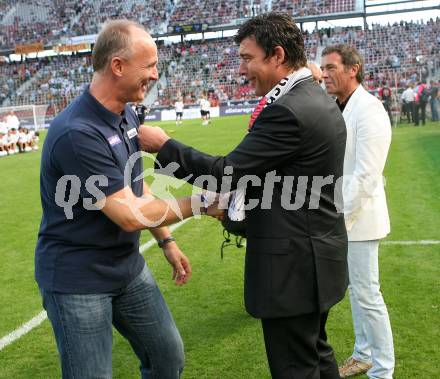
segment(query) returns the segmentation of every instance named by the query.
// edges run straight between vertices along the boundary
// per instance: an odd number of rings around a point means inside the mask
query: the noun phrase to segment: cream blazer
[[[344,215],[349,241],[363,241],[380,239],[386,236],[390,231],[390,225],[384,185],[383,171],[391,141],[391,127],[388,115],[380,101],[359,85],[349,100],[343,112],[347,130],[347,136],[344,166],[343,194],[344,198]]]

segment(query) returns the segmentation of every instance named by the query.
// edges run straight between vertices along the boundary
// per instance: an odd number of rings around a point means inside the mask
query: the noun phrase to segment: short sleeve
[[[60,137],[54,146],[51,157],[54,167],[58,168],[62,175],[72,175],[78,177],[81,184],[80,193],[83,198],[91,196],[99,200],[105,196],[106,197],[124,188],[124,175],[116,163],[108,145],[104,138],[96,132],[72,129]],[[93,190],[96,187],[99,191]]]

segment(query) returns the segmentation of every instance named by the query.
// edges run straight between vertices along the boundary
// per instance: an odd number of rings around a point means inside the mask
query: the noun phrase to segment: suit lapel
[[[359,85],[357,89],[354,91],[347,104],[343,112],[344,119],[346,119],[350,117],[351,113],[354,109],[355,108],[358,101],[362,96],[364,90],[362,86],[363,85]]]

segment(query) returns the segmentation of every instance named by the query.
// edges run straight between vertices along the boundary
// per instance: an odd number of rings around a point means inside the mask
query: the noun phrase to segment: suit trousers
[[[427,102],[421,102],[421,101],[415,104],[415,114],[414,125],[417,126],[419,125],[420,118],[422,122],[422,125],[425,125],[426,117],[426,108]]]
[[[374,366],[366,373],[370,379],[392,379],[395,362],[392,332],[388,312],[380,290],[378,253],[379,243],[378,239],[370,241],[364,241],[348,242],[349,291],[355,335],[355,343],[352,358],[362,362],[371,362]]]
[[[272,378],[277,379],[340,379],[337,364],[332,347],[327,342],[327,337],[325,329],[325,325],[328,317],[328,312],[320,314],[319,312],[292,317],[272,319],[262,319],[262,324],[267,355]]]

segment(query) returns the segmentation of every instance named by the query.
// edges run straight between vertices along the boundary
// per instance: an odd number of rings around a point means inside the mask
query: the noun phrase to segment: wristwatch
[[[165,238],[157,241],[158,242],[158,246],[161,248],[162,248],[167,244],[173,241],[177,241],[176,240],[174,237],[170,236],[169,236]]]

